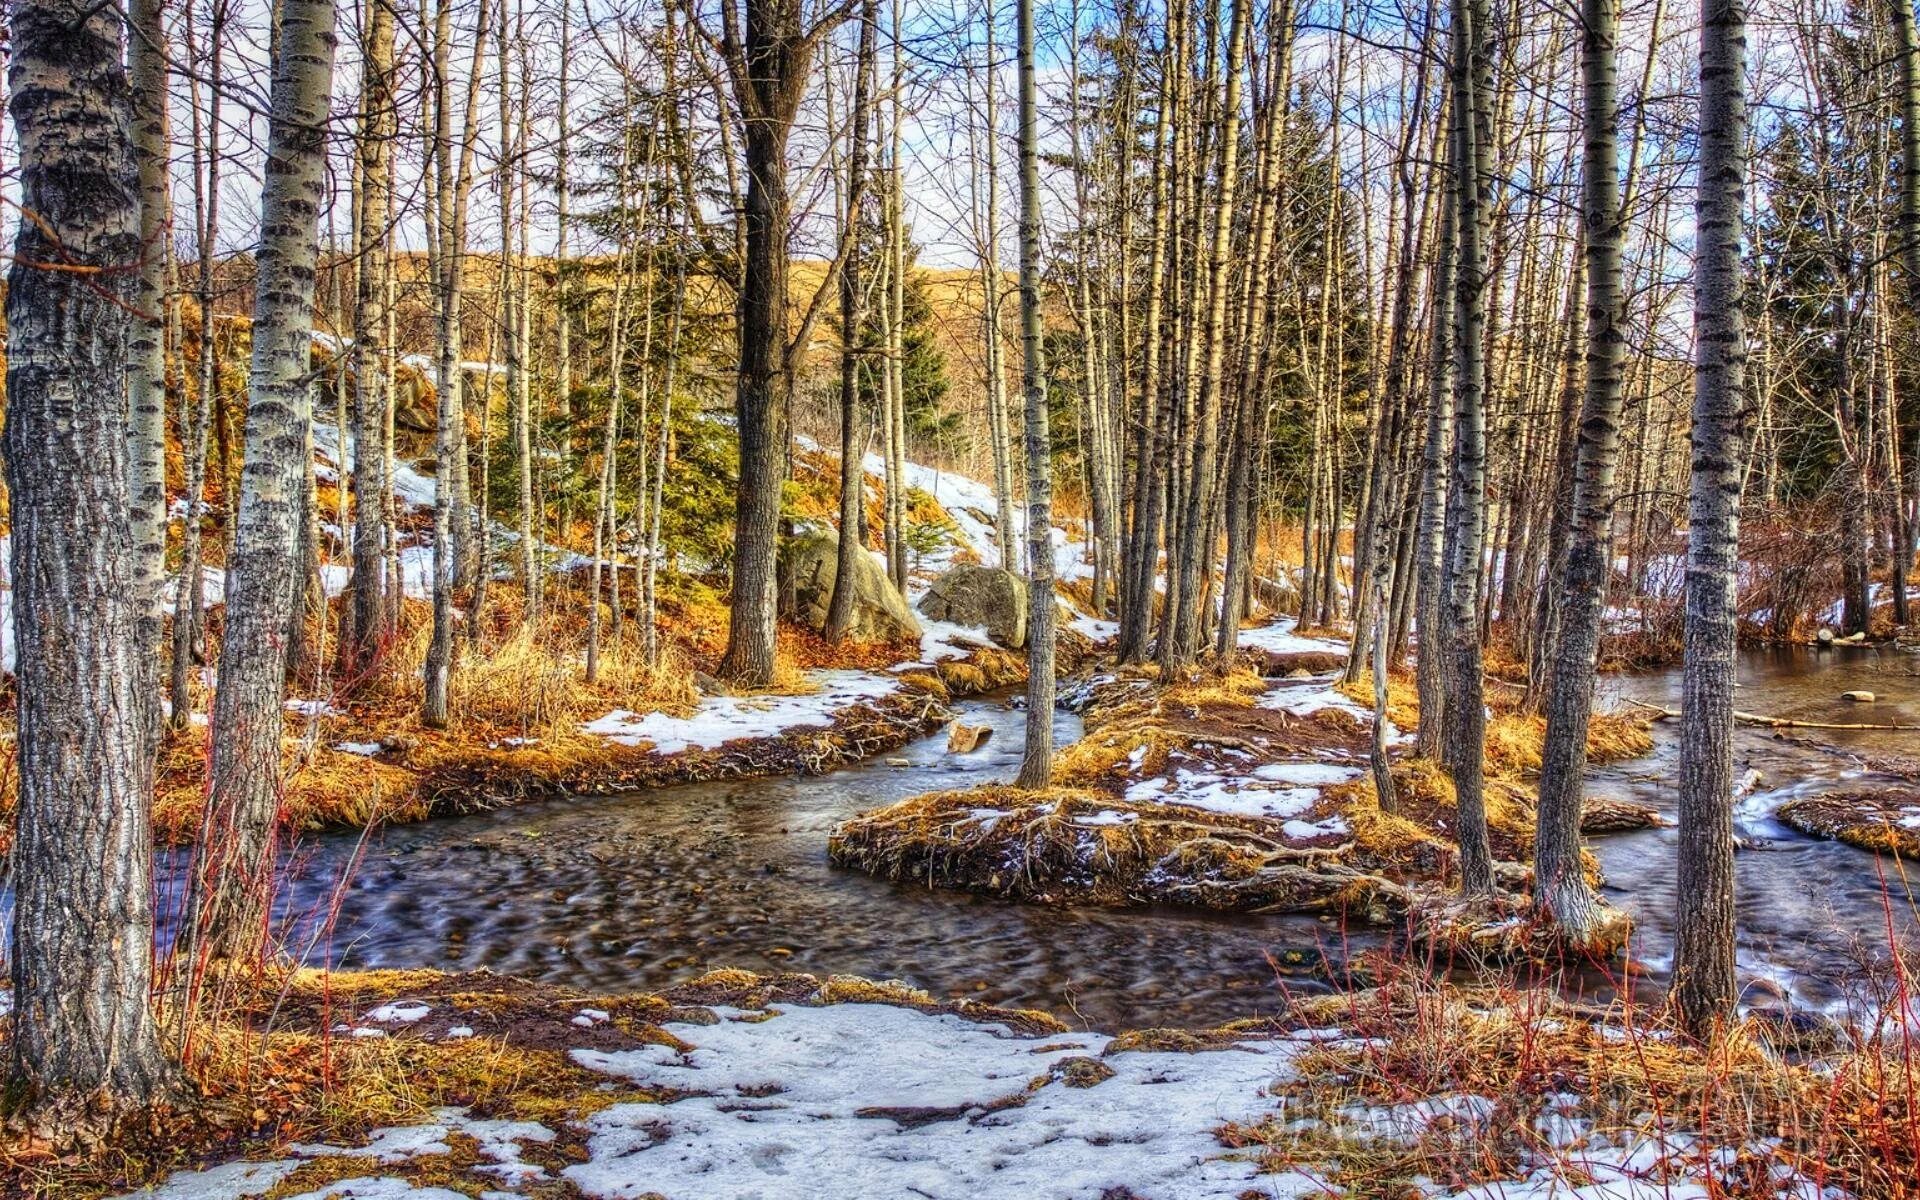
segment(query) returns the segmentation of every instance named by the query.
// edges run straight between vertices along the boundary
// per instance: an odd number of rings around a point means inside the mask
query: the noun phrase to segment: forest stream
[[[383,830],[309,838],[297,850],[282,897],[296,951],[345,966],[488,969],[610,990],[650,989],[721,966],[902,979],[935,993],[1049,1010],[1099,1028],[1211,1024],[1278,1008],[1285,989],[1324,990],[1324,967],[1385,936],[1308,916],[1221,916],[1165,909],[1114,910],[1013,904],[955,892],[900,886],[827,864],[827,833],[845,816],[918,793],[1013,777],[1024,713],[1001,697],[959,704],[962,721],[993,726],[992,740],[974,755],[949,755],[942,734],[827,776],[728,780],[614,797],[548,803]],[[1738,804],[1739,959],[1750,1002],[1775,1005],[1783,991],[1797,1004],[1840,1014],[1857,961],[1886,947],[1889,915],[1879,871],[1887,872],[1893,925],[1907,939],[1920,927],[1891,858],[1792,832],[1768,816],[1780,801],[1860,774],[1856,753],[1920,750],[1920,733],[1805,730],[1788,735],[1827,743],[1819,749],[1745,726],[1736,733],[1736,777],[1758,769],[1763,782]],[[1920,666],[1910,656],[1850,650],[1742,652],[1738,704],[1742,710],[1807,720],[1920,723]],[[1610,898],[1634,914],[1641,990],[1662,982],[1671,947],[1676,830],[1669,828],[1594,838]],[[1675,809],[1676,722],[1657,722],[1654,754],[1592,773],[1591,789]],[[1679,668],[1602,678],[1602,699],[1678,704]],[[1079,719],[1063,711],[1054,719],[1061,744],[1079,736]],[[1874,705],[1845,704],[1839,692],[1862,686],[1880,694]],[[180,879],[179,855],[162,860],[160,879]],[[1605,993],[1614,981],[1595,974],[1586,986]],[[161,896],[162,914],[178,909],[178,896]]]

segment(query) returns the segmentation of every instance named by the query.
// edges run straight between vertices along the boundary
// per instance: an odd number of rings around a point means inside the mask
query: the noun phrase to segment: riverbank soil
[[[835,862],[899,881],[961,888],[1005,898],[1054,903],[1181,904],[1215,910],[1258,912],[1332,912],[1375,923],[1398,921],[1428,897],[1449,888],[1457,872],[1452,788],[1443,768],[1401,754],[1392,759],[1397,805],[1383,812],[1367,765],[1372,723],[1371,682],[1340,689],[1324,678],[1269,680],[1251,667],[1268,665],[1262,659],[1222,674],[1203,674],[1162,683],[1151,669],[1099,676],[1082,690],[1086,734],[1059,754],[1050,788],[1030,793],[1001,785],[925,795],[858,815],[835,829],[828,849]],[[1488,814],[1495,856],[1508,886],[1524,885],[1533,834],[1532,797],[1523,779],[1538,767],[1545,722],[1519,712],[1511,699],[1496,699],[1488,736]],[[1594,720],[1588,751],[1597,763],[1645,753],[1652,745],[1644,719],[1611,712]],[[1618,800],[1594,804],[1584,827],[1594,833],[1658,824],[1653,810]],[[1388,703],[1390,747],[1409,741],[1398,729],[1419,719],[1410,685],[1396,679]]]
[[[314,1198],[609,1200],[616,1197],[873,1196],[1074,1198],[1127,1197],[1558,1195],[1645,1197],[1912,1195],[1919,1145],[1897,1045],[1830,1046],[1814,1058],[1780,1051],[1762,1026],[1743,1027],[1710,1052],[1685,1045],[1644,1011],[1584,1009],[1507,980],[1467,990],[1388,969],[1379,988],[1301,1001],[1284,1017],[1196,1030],[1077,1031],[1046,1014],[939,1001],[897,983],[720,970],[655,994],[608,996],[481,973],[271,974],[195,1040],[195,1105],[87,1160],[54,1160],[32,1145],[0,1140],[0,1164],[17,1195],[83,1200],[154,1186],[169,1200]]]

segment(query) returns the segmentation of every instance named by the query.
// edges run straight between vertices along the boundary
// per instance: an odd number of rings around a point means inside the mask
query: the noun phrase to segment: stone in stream
[[[1857,689],[1844,692],[1840,698],[1845,701],[1864,703],[1870,703],[1876,701],[1876,694],[1869,690]]]
[[[884,568],[864,550],[854,556],[855,571],[853,609],[848,635],[859,642],[917,640],[922,636],[922,629],[913,611],[889,579]],[[792,579],[799,615],[815,631],[824,630],[837,572],[838,539],[831,533],[810,532],[791,539],[783,549],[782,565]]]
[[[991,726],[970,726],[955,720],[949,727],[948,749],[950,753],[966,754],[975,751],[989,741],[993,732]]]
[[[928,593],[919,601],[919,612],[934,620],[985,629],[994,642],[1007,649],[1022,649],[1027,643],[1028,596],[1026,584],[1017,575],[1003,569],[963,563],[948,570],[934,581]]]

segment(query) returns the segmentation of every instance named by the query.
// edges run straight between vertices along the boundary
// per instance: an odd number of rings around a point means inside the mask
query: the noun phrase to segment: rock
[[[1833,630],[1823,626],[1818,632],[1815,639],[1822,645],[1831,645],[1835,640],[1836,636]]]
[[[1859,689],[1843,692],[1840,698],[1845,701],[1864,703],[1870,703],[1876,701],[1876,694],[1870,690]]]
[[[962,754],[971,753],[987,743],[993,732],[991,726],[971,726],[955,721],[949,727],[948,752]]]
[[[1023,649],[1027,640],[1028,597],[1026,584],[1017,575],[1003,569],[964,564],[952,568],[937,578],[919,604],[920,612],[934,620],[975,627],[984,627],[993,641],[1008,649]]]
[[[1297,667],[1286,674],[1286,678],[1293,680],[1310,679],[1313,677],[1313,672],[1304,667]]]
[[[704,671],[694,671],[693,681],[697,691],[702,695],[711,696],[727,695],[729,690],[725,684],[714,676]]]
[[[863,550],[854,556],[855,572],[853,610],[847,635],[856,640],[869,642],[918,641],[923,631],[914,613],[873,556]],[[792,580],[799,616],[812,630],[824,630],[835,581],[838,551],[837,536],[823,531],[797,535],[783,547],[783,566]]]

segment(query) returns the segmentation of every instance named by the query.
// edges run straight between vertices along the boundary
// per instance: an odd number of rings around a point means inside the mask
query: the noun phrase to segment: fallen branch
[[[1795,728],[1852,731],[1920,731],[1920,725],[1892,723],[1848,723],[1812,721],[1769,716],[1734,710],[1733,717],[1737,723],[1770,728]],[[1636,700],[1628,699],[1627,703],[1655,713],[1662,719],[1678,719],[1683,715],[1679,710]]]

